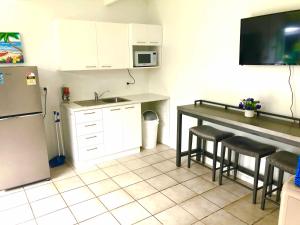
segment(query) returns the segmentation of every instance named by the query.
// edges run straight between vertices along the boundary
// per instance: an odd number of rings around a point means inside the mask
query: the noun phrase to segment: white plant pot
[[[245,117],[254,117],[254,110],[245,110]]]

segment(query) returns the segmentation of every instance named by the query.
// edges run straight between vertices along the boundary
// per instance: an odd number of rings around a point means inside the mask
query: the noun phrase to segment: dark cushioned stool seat
[[[226,138],[231,137],[235,134],[228,132],[219,130],[213,127],[205,125],[198,125],[200,126],[191,127],[189,130],[189,137],[188,158],[188,168],[190,168],[192,153],[192,141],[193,135],[197,136],[199,142],[201,142],[201,146],[197,146],[197,151],[195,154],[199,159],[197,158],[199,161],[202,154],[202,163],[205,164],[206,146],[206,141],[211,141],[214,143],[213,148],[213,155],[212,176],[212,180],[215,181],[216,166],[217,160],[217,155],[218,145],[219,141],[223,140]]]
[[[225,154],[226,148],[228,148],[227,173],[228,178],[231,170],[234,169],[234,175],[233,179],[236,180],[237,172],[239,166],[238,165],[239,155],[241,154],[246,156],[255,157],[255,167],[253,173],[254,180],[253,189],[253,196],[252,201],[255,205],[257,196],[258,184],[259,174],[261,158],[272,154],[276,151],[276,147],[267,144],[261,143],[245,137],[239,136],[234,136],[229,138],[228,138],[221,141],[222,143],[221,153],[220,168],[219,185],[223,185],[222,184],[223,169],[225,161]],[[234,167],[231,169],[231,152],[234,151],[235,153]]]
[[[234,136],[233,135],[233,134],[229,132],[222,131],[210,126],[204,125],[200,126],[197,126],[190,128],[190,130],[194,135],[199,136],[207,140],[214,141],[220,141],[226,138]]]
[[[287,151],[281,151],[273,154],[267,158],[266,162],[265,173],[261,205],[261,209],[265,209],[265,203],[266,199],[273,200],[268,198],[267,195],[271,196],[274,191],[277,191],[276,202],[280,202],[280,196],[283,184],[283,180],[284,172],[294,175],[296,174],[296,170],[298,162],[298,155]],[[273,179],[274,167],[278,168],[279,172],[278,175],[277,186],[274,190],[273,187],[274,184]],[[267,190],[269,186],[269,190],[267,192]]]

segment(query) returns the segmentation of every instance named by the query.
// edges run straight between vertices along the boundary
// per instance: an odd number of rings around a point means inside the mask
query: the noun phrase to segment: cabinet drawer
[[[102,144],[97,144],[99,145],[95,145],[86,147],[79,148],[79,159],[80,161],[84,161],[96,159],[101,156],[104,155],[104,149]]]
[[[89,122],[93,121],[102,120],[102,110],[100,109],[96,109],[92,110],[87,110],[83,111],[75,112],[75,119],[77,124],[80,123]]]
[[[76,128],[77,136],[85,135],[88,134],[101,132],[103,129],[103,127],[102,120],[100,121],[95,121],[84,123],[76,124]]]
[[[100,133],[96,133],[80,136],[78,138],[78,144],[79,148],[82,147],[88,146],[92,146],[94,145],[103,143],[103,134],[101,131]]]

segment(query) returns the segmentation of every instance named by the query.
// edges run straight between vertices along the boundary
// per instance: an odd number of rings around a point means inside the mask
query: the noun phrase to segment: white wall
[[[136,22],[143,23],[148,21],[147,10],[147,2],[138,0],[124,0],[120,1],[115,4],[105,7],[102,0],[8,0],[0,0],[1,6],[1,15],[0,32],[11,31],[20,32],[24,48],[25,60],[25,65],[35,65],[39,67],[40,81],[41,86],[48,87],[49,98],[48,99],[48,116],[45,121],[49,156],[51,157],[56,154],[56,148],[52,115],[52,110],[59,110],[60,94],[60,88],[63,84],[71,87],[72,100],[92,98],[94,90],[99,91],[109,89],[112,91],[108,95],[128,94],[132,94],[144,92],[148,90],[148,79],[144,72],[140,71],[133,71],[137,80],[137,86],[126,87],[125,82],[130,79],[125,70],[88,72],[77,72],[69,73],[56,71],[54,60],[55,54],[53,50],[52,27],[51,25],[54,19],[64,18],[101,21],[120,22]]]
[[[239,66],[239,43],[240,19],[252,16],[290,10],[300,9],[300,0],[249,0],[245,1],[235,0],[222,1],[218,0],[150,0],[149,13],[154,16],[152,22],[162,24],[164,41],[163,50],[163,61],[162,66],[159,70],[151,71],[149,87],[150,91],[171,96],[171,134],[170,145],[175,147],[176,139],[176,105],[190,104],[197,99],[204,99],[236,105],[242,98],[253,97],[262,101],[263,110],[283,114],[290,115],[291,96],[288,81],[289,70],[287,66]],[[300,105],[296,103],[300,98],[300,67],[296,65],[293,69],[292,84],[295,96],[294,107],[295,116],[300,116]],[[185,118],[185,129],[192,124]],[[185,132],[184,145],[187,148],[187,136]]]

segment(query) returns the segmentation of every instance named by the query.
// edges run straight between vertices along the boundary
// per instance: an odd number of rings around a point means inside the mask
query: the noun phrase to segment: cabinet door
[[[122,128],[123,120],[122,107],[120,106],[121,107],[116,107],[104,108],[103,111],[103,122],[104,138],[105,154],[111,154],[116,153],[122,151],[122,143],[123,133]]]
[[[128,38],[129,40],[128,33],[128,24],[108,23],[97,23],[97,31],[98,53],[98,61],[100,69],[123,69],[129,67],[129,51]]]
[[[58,36],[58,42],[59,62],[59,70],[89,70],[97,68],[97,51],[96,28],[96,23],[94,22],[74,20],[62,20],[58,22],[58,30],[57,28]]]
[[[147,34],[148,39],[147,42],[148,40],[149,45],[161,45],[162,43],[162,27],[159,25],[147,25],[147,32],[148,36]]]
[[[138,24],[130,24],[130,41],[131,45],[148,45],[146,46],[153,45],[161,45],[162,41],[162,29],[160,25],[139,24]]]
[[[139,147],[141,146],[141,105],[139,104],[134,104],[132,105],[128,105],[124,106],[123,111],[124,122],[123,125],[123,149],[126,150]]]

